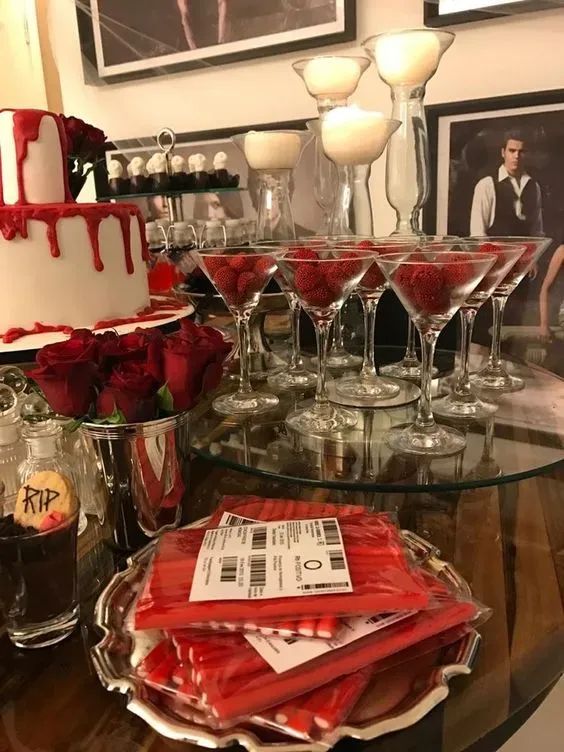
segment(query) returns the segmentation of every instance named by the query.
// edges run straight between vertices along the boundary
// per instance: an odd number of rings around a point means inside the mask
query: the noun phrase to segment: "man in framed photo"
[[[501,153],[502,163],[493,173],[482,178],[475,186],[472,203],[470,223],[470,234],[476,236],[543,236],[542,195],[540,186],[528,173],[526,169],[527,144],[525,136],[520,132],[515,130],[505,133]]]

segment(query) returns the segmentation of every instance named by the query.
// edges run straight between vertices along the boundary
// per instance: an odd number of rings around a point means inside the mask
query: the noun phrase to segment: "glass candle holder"
[[[296,237],[294,221],[291,206],[290,183],[292,173],[299,161],[304,148],[312,138],[310,131],[289,131],[252,131],[232,137],[232,141],[241,149],[247,161],[249,169],[257,171],[260,185],[258,203],[256,236],[258,243],[262,240],[288,240]]]
[[[407,427],[394,429],[387,434],[386,440],[391,449],[399,453],[436,456],[446,456],[458,453],[465,447],[465,437],[454,429],[436,424],[431,405],[432,364],[436,342],[441,331],[459,308],[468,298],[495,262],[495,257],[489,254],[427,250],[425,245],[413,253],[386,254],[377,258],[377,263],[412,319],[421,336],[422,348],[422,376],[421,395],[415,423]]]
[[[493,317],[493,331],[491,348],[487,365],[479,373],[472,376],[471,383],[478,388],[498,393],[520,391],[526,384],[522,378],[509,374],[501,358],[501,347],[503,316],[507,299],[520,283],[528,272],[532,269],[552,242],[552,238],[538,237],[512,236],[497,236],[491,237],[476,238],[483,243],[491,243],[494,247],[500,243],[524,244],[526,250],[492,293]]]
[[[386,168],[386,193],[388,201],[396,212],[397,219],[395,232],[402,235],[421,233],[419,212],[428,199],[430,187],[430,173],[429,150],[424,103],[426,84],[436,72],[442,56],[454,41],[454,33],[424,28],[388,32],[371,37],[364,41],[363,46],[375,62],[379,77],[391,88],[392,108],[391,117],[400,121],[402,125],[390,139]]]
[[[319,234],[324,235],[329,233],[330,229],[330,224],[335,198],[337,183],[337,177],[335,165],[327,158],[323,149],[321,138],[321,132],[320,119],[306,121],[306,125],[315,138],[315,158],[313,186],[314,197],[323,214],[323,224],[320,230]]]

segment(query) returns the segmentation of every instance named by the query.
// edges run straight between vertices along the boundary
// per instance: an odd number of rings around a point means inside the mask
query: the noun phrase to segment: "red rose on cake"
[[[107,137],[104,132],[100,129],[87,123],[83,120],[74,116],[68,116],[61,115],[61,117],[67,138],[69,156],[80,159],[84,162],[92,162],[101,154]]]

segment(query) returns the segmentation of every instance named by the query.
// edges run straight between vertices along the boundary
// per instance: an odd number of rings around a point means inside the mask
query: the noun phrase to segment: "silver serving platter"
[[[347,724],[336,729],[329,744],[306,742],[284,736],[265,723],[261,728],[254,726],[263,724],[260,718],[253,719],[253,728],[244,726],[220,731],[184,719],[158,705],[135,675],[132,663],[135,641],[128,616],[140,589],[155,543],[153,542],[129,558],[127,568],[114,576],[99,598],[95,611],[94,623],[103,633],[102,639],[91,651],[93,663],[102,684],[106,689],[127,695],[127,708],[163,736],[210,749],[223,749],[237,742],[251,752],[323,752],[345,737],[366,740],[406,728],[416,723],[449,695],[449,680],[456,676],[471,674],[481,641],[479,634],[473,630],[455,644],[442,649],[432,663],[418,668],[411,687],[392,710],[380,707],[376,712],[371,705],[370,693],[373,689],[377,708],[384,694],[393,691],[394,669],[382,673],[382,687],[371,685],[349,718]],[[451,564],[439,559],[440,552],[427,542],[409,531],[402,531],[403,539],[417,558],[427,568],[467,596],[471,589]],[[397,678],[405,682],[406,663],[394,671]],[[194,526],[205,524],[207,520],[200,520]]]

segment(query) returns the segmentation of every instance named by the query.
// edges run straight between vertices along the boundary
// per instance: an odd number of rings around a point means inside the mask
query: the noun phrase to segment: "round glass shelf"
[[[523,391],[497,397],[498,411],[488,420],[462,422],[442,420],[438,422],[455,426],[466,435],[467,444],[463,452],[452,457],[435,459],[393,454],[383,438],[390,428],[411,422],[415,416],[416,404],[393,408],[357,409],[358,421],[353,429],[327,438],[311,437],[292,432],[285,424],[285,416],[311,394],[279,393],[280,405],[271,413],[245,418],[219,416],[207,401],[194,412],[191,443],[195,453],[219,465],[273,480],[305,485],[346,490],[393,492],[459,490],[508,483],[545,472],[564,461],[564,380],[540,368],[509,362],[510,371],[526,379],[526,387]],[[448,393],[455,354],[439,350],[435,363],[439,366],[439,376],[433,384],[437,397]],[[477,347],[471,357],[471,370],[477,370],[484,364],[487,352]],[[400,349],[387,348],[386,357],[380,357],[381,362],[393,361]],[[233,391],[233,383],[226,381],[223,387],[224,392]]]

